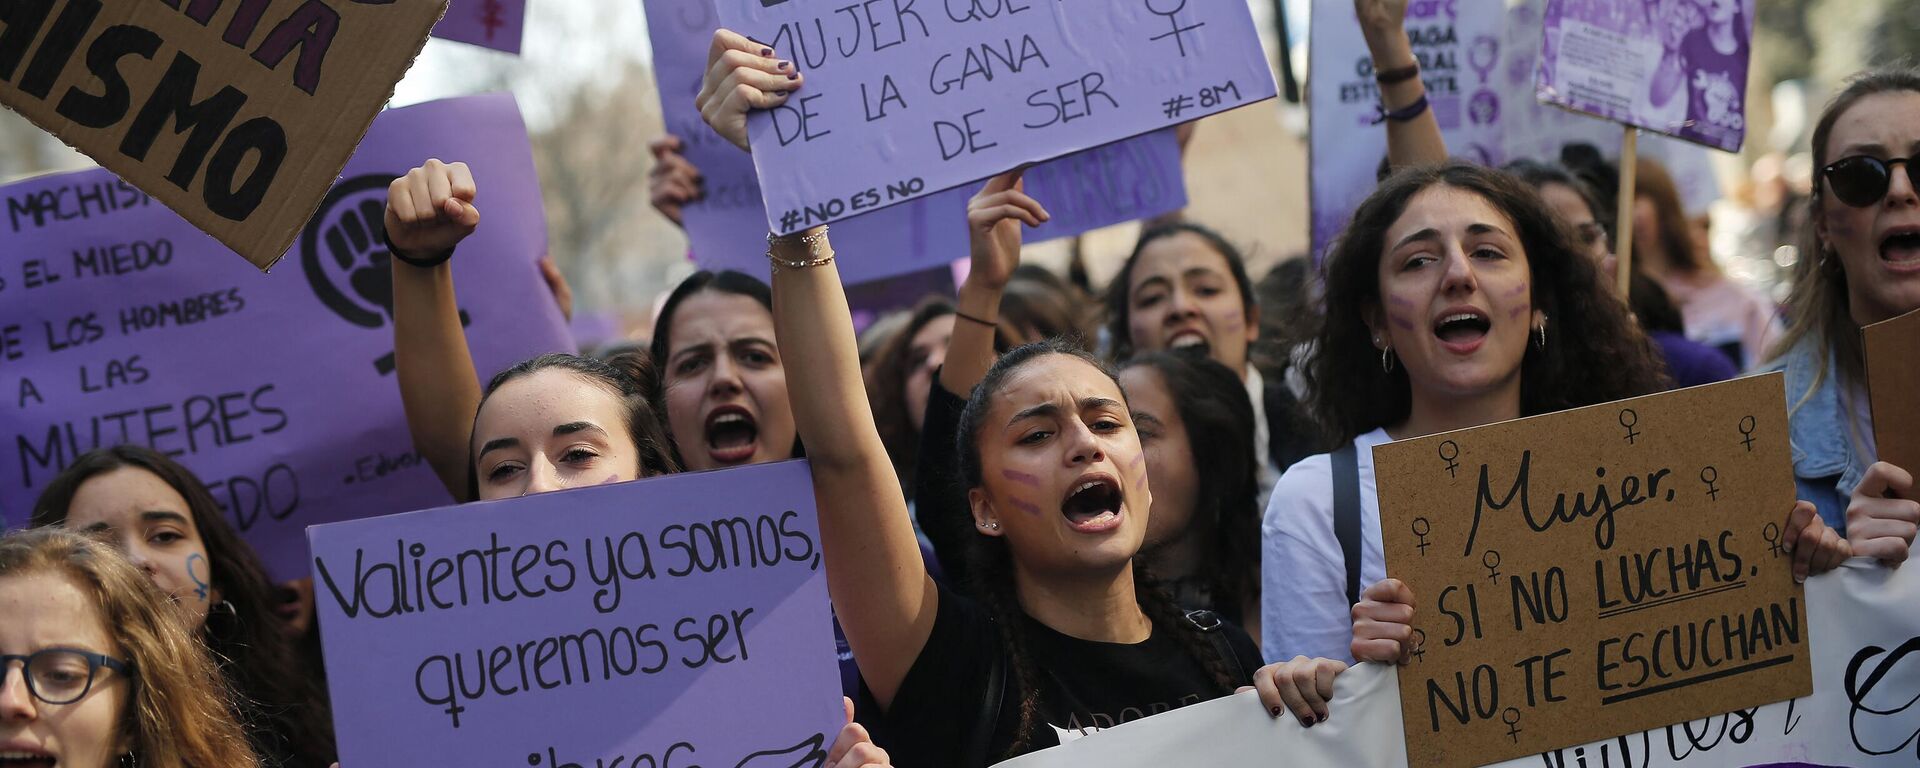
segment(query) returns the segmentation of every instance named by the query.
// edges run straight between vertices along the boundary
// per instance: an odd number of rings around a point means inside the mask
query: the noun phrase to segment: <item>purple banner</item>
[[[667,130],[682,139],[686,156],[703,174],[706,198],[683,208],[683,218],[696,262],[709,269],[734,269],[767,278],[765,237],[768,218],[752,157],[719,137],[705,124],[693,103],[705,71],[713,31],[719,26],[711,0],[651,0],[645,6]],[[1073,235],[1183,208],[1187,200],[1177,140],[1170,129],[1101,147],[1034,167],[1026,176],[1026,189],[1055,216],[1047,225],[1027,233],[1028,243]],[[978,185],[968,184],[903,204],[856,216],[835,225],[833,239],[843,279],[851,285],[923,270],[969,257],[965,207]]]
[[[342,765],[520,765],[542,768],[703,765],[712,768],[819,767],[842,721],[837,664],[808,465],[793,461],[486,502],[312,528],[313,574]]]
[[[104,170],[51,175],[0,188],[8,210],[0,229],[0,458],[0,525],[22,526],[44,484],[82,452],[125,442],[147,445],[173,455],[201,477],[277,578],[294,578],[306,572],[305,526],[430,506],[450,500],[411,443],[394,378],[390,258],[379,243],[389,181],[430,157],[467,161],[477,179],[483,222],[452,263],[478,371],[485,375],[537,353],[571,348],[556,306],[537,269],[546,238],[541,196],[523,123],[511,96],[489,94],[383,112],[308,227],[274,273],[265,276],[173,213]]]
[[[432,31],[434,37],[477,45],[515,54],[520,53],[526,12],[526,0],[451,0],[445,15]]]
[[[1747,82],[1754,17],[1753,0],[1548,0],[1544,16],[1545,32],[1536,77],[1539,100],[1728,151],[1738,151],[1744,141]]]
[[[1276,88],[1247,6],[1236,2],[1191,3],[1184,0],[1115,0],[1090,5],[1037,0],[998,0],[924,5],[872,2],[839,7],[782,0],[716,0],[722,24],[768,43],[806,74],[807,84],[790,103],[750,118],[758,177],[779,182],[762,188],[769,227],[784,234],[972,184],[1001,171],[1090,149],[1275,96]]]

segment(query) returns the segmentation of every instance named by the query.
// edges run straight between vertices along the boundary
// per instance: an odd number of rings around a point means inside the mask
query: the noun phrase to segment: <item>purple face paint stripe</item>
[[[1041,512],[1040,508],[1035,504],[1016,498],[1009,497],[1008,501],[1010,505],[1030,515],[1039,516]]]
[[[1405,331],[1412,332],[1416,330],[1414,323],[1401,316],[1394,315],[1389,317],[1393,324]]]
[[[1005,479],[1038,489],[1041,485],[1040,480],[1035,476],[1014,470],[1009,469],[1002,471],[1002,475]]]
[[[1388,302],[1393,306],[1410,309],[1414,307],[1414,303],[1410,300],[1399,296],[1388,296]]]

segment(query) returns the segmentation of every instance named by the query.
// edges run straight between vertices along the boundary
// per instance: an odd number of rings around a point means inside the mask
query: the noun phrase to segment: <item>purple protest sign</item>
[[[769,219],[752,157],[719,137],[705,123],[693,105],[704,74],[713,30],[719,26],[711,0],[654,0],[644,3],[667,130],[682,139],[685,157],[703,174],[706,196],[681,209],[696,261],[708,269],[734,269],[767,278],[765,233]],[[1184,207],[1187,200],[1177,140],[1170,129],[1103,146],[1034,167],[1026,174],[1026,189],[1055,216],[1050,223],[1027,234],[1027,242],[1073,236],[1093,229],[1154,216]],[[976,185],[965,185],[898,205],[854,216],[835,225],[832,237],[843,279],[851,285],[914,272],[968,258],[966,207]]]
[[[515,54],[520,53],[526,10],[526,0],[451,0],[446,14],[430,33],[435,37],[481,46]]]
[[[750,123],[758,175],[770,227],[784,234],[970,184],[1006,169],[1067,155],[1276,96],[1276,87],[1247,6],[1234,2],[1191,3],[1186,0],[1120,0],[1091,4],[1048,3],[1043,0],[988,0],[915,9],[911,3],[864,3],[836,9],[820,4],[759,0],[717,0],[716,9],[725,26],[767,42],[807,76],[807,84],[788,105],[752,115]]]
[[[1536,79],[1539,100],[1728,151],[1739,151],[1745,132],[1746,87],[1754,19],[1753,0],[1548,0],[1544,16],[1544,36]]]
[[[452,263],[478,371],[485,375],[538,353],[572,348],[536,263],[546,250],[543,208],[526,134],[512,97],[492,94],[383,112],[279,270],[265,276],[175,214],[102,169],[48,176],[0,188],[8,213],[0,223],[0,399],[0,525],[22,526],[45,483],[86,450],[123,443],[145,444],[175,456],[206,481],[232,521],[281,579],[306,572],[305,525],[445,504],[447,494],[411,444],[395,382],[389,257],[379,245],[386,190],[390,180],[429,157],[468,161],[479,184],[483,223]]]
[[[765,768],[818,767],[842,721],[836,657],[808,465],[793,461],[536,495],[311,528],[314,583],[342,765],[525,765],[540,768],[623,765]]]

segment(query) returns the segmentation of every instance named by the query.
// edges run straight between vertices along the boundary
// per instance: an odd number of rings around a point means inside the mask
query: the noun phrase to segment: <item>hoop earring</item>
[[[1391,347],[1382,348],[1381,357],[1381,363],[1384,373],[1391,374],[1395,368],[1395,359]]]
[[[1545,350],[1547,346],[1547,332],[1544,320],[1537,328],[1537,344],[1539,349]]]
[[[138,768],[139,763],[137,755],[132,752],[122,754],[117,764],[122,768]]]

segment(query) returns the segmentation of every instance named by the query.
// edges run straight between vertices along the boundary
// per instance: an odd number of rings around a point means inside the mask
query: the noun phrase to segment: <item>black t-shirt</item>
[[[883,717],[872,726],[876,741],[898,765],[962,765],[975,752],[996,656],[1005,680],[996,724],[986,738],[985,765],[1005,758],[1019,721],[1020,694],[997,628],[985,607],[941,587],[939,610],[931,635]],[[1030,751],[1059,744],[1056,729],[1072,732],[1103,729],[1223,695],[1217,680],[1172,632],[1184,631],[1198,633],[1209,648],[1216,645],[1195,627],[1156,627],[1150,639],[1133,645],[1082,640],[1059,634],[1022,613],[1040,693],[1039,715]],[[1244,686],[1261,663],[1257,648],[1243,631],[1230,623],[1213,630],[1223,636],[1239,663],[1229,665]]]

